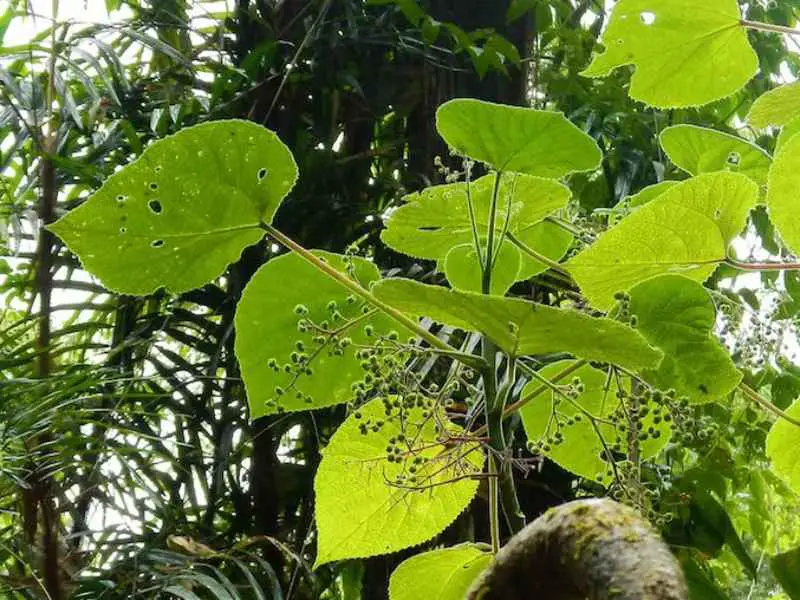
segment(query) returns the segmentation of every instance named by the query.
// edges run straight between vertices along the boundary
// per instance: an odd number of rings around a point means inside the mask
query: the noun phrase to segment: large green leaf
[[[436,432],[436,421],[447,421],[443,415],[437,420],[417,408],[406,410],[401,418],[396,409],[387,417],[383,400],[376,398],[346,420],[335,433],[325,449],[314,483],[316,498],[316,519],[319,536],[316,566],[333,561],[389,553],[423,543],[442,531],[467,507],[477,491],[478,479],[469,476],[481,472],[484,459],[478,443],[464,442],[454,445],[443,443],[447,436]],[[387,458],[387,449],[394,442],[399,451],[391,462]],[[449,425],[452,435],[461,432],[456,426]],[[401,483],[396,482],[399,475],[407,478]]]
[[[657,370],[644,372],[645,378],[656,387],[666,390],[673,388],[681,395],[685,395],[695,402],[707,402],[720,399],[735,389],[742,377],[726,350],[712,335],[716,320],[716,310],[711,297],[701,284],[679,275],[664,275],[640,283],[631,290],[630,311],[638,320],[638,331],[654,346],[663,351],[665,357]]]
[[[372,290],[378,298],[405,312],[430,318],[460,328],[484,333],[509,354],[517,356],[558,352],[569,352],[578,357],[617,364],[633,369],[657,367],[662,355],[650,346],[636,331],[616,321],[603,318],[593,318],[573,310],[561,309],[532,303],[521,299],[503,298],[453,290],[402,279],[390,279],[379,282]]]
[[[613,8],[608,26],[602,37],[603,49],[582,74],[591,77],[607,76],[616,67],[635,64],[636,69],[631,79],[630,96],[656,107],[681,107],[702,105],[730,95],[743,87],[758,71],[758,57],[749,44],[736,0],[704,0],[701,4],[695,0],[620,0]]]
[[[591,246],[565,264],[590,302],[599,309],[607,309],[613,304],[615,292],[628,290],[637,283],[661,274],[678,273],[700,282],[704,281],[726,257],[729,243],[745,226],[748,214],[758,199],[758,185],[742,174],[720,172],[703,174],[674,186],[637,210],[603,235]]]
[[[747,116],[747,121],[752,127],[765,128],[769,126],[782,127],[800,115],[800,82],[795,82],[775,88],[761,95],[753,104]]]
[[[672,162],[681,169],[693,175],[709,172],[724,171],[737,172],[746,175],[761,186],[766,184],[771,161],[769,154],[758,146],[738,137],[711,129],[689,125],[676,125],[665,129],[660,135],[660,143]]]
[[[572,404],[553,391],[528,403],[519,411],[527,437],[532,441],[543,441],[558,432],[563,436],[563,443],[545,446],[541,452],[568,471],[592,480],[607,481],[609,464],[605,459],[606,449],[610,452],[615,442],[615,428],[608,423],[596,422],[594,427],[586,413],[597,419],[605,419],[615,411],[619,404],[615,377],[610,380],[604,372],[585,365],[574,372],[572,376],[581,378],[584,390]],[[570,365],[574,361],[559,361],[540,369],[540,375],[549,379]],[[520,393],[523,397],[542,384],[537,380],[532,380]],[[583,412],[574,405],[579,405]]]
[[[795,492],[800,493],[800,427],[780,418],[772,427],[767,437],[766,453],[772,462],[772,468],[774,472],[784,479]],[[796,419],[800,419],[800,400],[797,400],[786,412],[790,416]]]
[[[294,254],[288,254],[271,260],[259,269],[246,287],[237,308],[235,320],[236,335],[235,348],[246,390],[252,419],[282,410],[295,411],[314,409],[346,402],[353,398],[351,384],[362,379],[364,372],[355,356],[355,346],[374,344],[377,336],[395,330],[408,337],[408,332],[380,313],[364,319],[362,302],[349,295],[348,290]],[[375,265],[361,258],[354,258],[356,279],[365,286],[380,278]],[[319,325],[328,322],[328,331],[340,331],[337,335],[324,334],[312,328],[300,333],[297,325],[302,318]],[[343,272],[346,264],[341,256],[323,252],[315,253]],[[332,301],[341,317],[333,318]],[[369,337],[364,329],[368,325],[374,329]],[[350,328],[346,325],[357,318],[358,323]],[[351,343],[342,348],[345,338]]]
[[[392,213],[381,236],[386,245],[411,256],[443,261],[451,249],[464,244],[475,244],[468,208],[467,184],[463,182],[430,187],[405,197],[406,203]],[[515,234],[526,231],[557,210],[564,208],[570,197],[569,189],[555,181],[524,175],[506,174],[501,178],[496,212],[495,233],[498,237],[506,228],[506,213],[509,217],[507,230]],[[470,184],[469,191],[473,205],[478,232],[482,242],[487,231],[495,178],[493,174],[478,179]]]
[[[174,293],[198,287],[214,279],[249,246],[263,237],[258,223],[270,221],[282,200],[295,184],[297,168],[290,152],[274,133],[253,123],[233,120],[208,123],[185,129],[174,135],[154,143],[135,161],[110,177],[89,200],[49,227],[76,253],[87,270],[98,277],[108,289],[127,294],[148,294],[163,286]]]
[[[435,550],[416,555],[400,564],[392,574],[389,584],[389,600],[463,600],[471,584],[492,560],[492,555],[485,550],[473,544],[463,544],[453,547]]]
[[[800,170],[798,166],[800,159],[800,135],[796,135],[783,145],[776,155],[770,172],[766,200],[770,218],[775,225],[781,237],[788,247],[795,253],[800,252],[800,221],[797,200],[797,192],[800,187]]]
[[[770,569],[791,600],[800,600],[800,547],[787,552],[779,554],[770,558]]]
[[[594,140],[566,119],[562,113],[496,104],[472,99],[454,99],[440,106],[437,112],[437,129],[446,142],[458,153],[487,164],[497,171],[509,171],[543,177],[560,178],[570,173],[593,170],[599,166],[602,156]]]

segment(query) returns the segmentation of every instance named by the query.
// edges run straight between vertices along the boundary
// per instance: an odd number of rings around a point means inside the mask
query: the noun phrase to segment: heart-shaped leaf
[[[749,177],[759,185],[766,185],[771,159],[768,153],[758,146],[738,137],[711,129],[689,125],[677,125],[664,129],[659,137],[662,147],[673,163],[683,170],[693,175],[709,172],[724,171],[738,172]]]
[[[297,168],[290,151],[273,132],[251,122],[231,120],[207,123],[187,128],[148,147],[138,159],[110,177],[89,200],[49,227],[80,259],[84,267],[112,291],[130,294],[148,294],[162,287],[176,293],[196,288],[214,279],[249,246],[262,238],[260,223],[271,221],[279,205],[296,181]]]
[[[798,166],[800,158],[800,136],[796,135],[783,145],[776,155],[770,172],[766,200],[770,218],[775,225],[786,245],[795,253],[800,252],[800,221],[797,217],[797,191],[800,187],[800,170]]]
[[[478,479],[469,476],[482,472],[484,459],[479,443],[465,442],[452,445],[444,443],[446,432],[436,431],[440,423],[445,423],[451,435],[457,435],[462,431],[440,415],[436,420],[420,408],[406,409],[400,417],[400,408],[392,409],[388,415],[384,402],[377,398],[359,409],[340,426],[325,449],[314,483],[316,499],[316,520],[319,533],[317,566],[333,561],[390,553],[425,542],[446,528],[470,503],[478,488]]]
[[[365,315],[364,310],[370,310],[344,287],[306,262],[296,254],[288,254],[271,260],[259,269],[245,288],[237,308],[235,320],[235,349],[247,393],[251,419],[282,411],[297,411],[320,408],[346,402],[353,398],[352,385],[364,378],[365,373],[355,355],[355,346],[373,345],[378,337],[397,331],[406,339],[410,334],[389,318],[379,313]],[[377,267],[369,261],[359,258],[352,258],[352,271],[359,283],[366,286],[380,278]],[[346,261],[341,256],[324,252],[314,253],[342,272],[346,272]]]
[[[617,67],[633,64],[636,68],[631,80],[630,96],[650,105],[665,108],[703,105],[735,93],[755,75],[758,69],[758,57],[748,42],[737,0],[705,0],[701,3],[691,0],[620,0],[613,7],[609,23],[601,40],[605,49],[596,55],[590,65],[582,74],[589,77],[604,77]]]
[[[605,310],[613,305],[615,292],[626,291],[640,282],[664,273],[678,273],[699,282],[704,281],[726,257],[729,242],[744,229],[748,214],[758,200],[758,186],[745,175],[720,172],[703,174],[674,186],[625,218],[565,265],[594,307]]]
[[[463,600],[471,584],[492,560],[492,554],[474,544],[462,544],[453,547],[434,550],[413,556],[399,565],[392,574],[389,585],[389,600]]]
[[[440,106],[437,112],[437,129],[446,142],[458,153],[486,164],[500,172],[516,172],[540,177],[559,178],[571,173],[594,170],[599,166],[602,156],[595,141],[566,119],[562,113],[496,104],[472,99],[454,99]]]
[[[773,471],[786,481],[786,482],[796,493],[800,493],[800,427],[783,419],[779,419],[772,427],[767,437],[766,454],[771,459]],[[785,411],[791,418],[800,419],[800,399]]]
[[[751,126],[758,128],[765,128],[769,126],[782,127],[800,115],[800,82],[794,82],[776,88],[761,95],[752,105],[746,119]]]
[[[406,197],[407,203],[391,213],[381,237],[386,244],[398,251],[416,257],[443,261],[450,250],[457,246],[474,243],[474,236],[470,219],[469,198],[472,203],[478,233],[484,245],[496,176],[492,174],[480,178],[469,184],[463,182],[430,187]],[[566,206],[570,196],[568,188],[555,181],[522,175],[506,174],[500,178],[496,211],[495,233],[498,238],[505,229],[516,234],[539,223],[554,212]]]

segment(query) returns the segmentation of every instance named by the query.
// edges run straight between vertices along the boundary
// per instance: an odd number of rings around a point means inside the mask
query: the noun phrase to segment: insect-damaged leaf
[[[110,177],[90,199],[49,227],[80,259],[84,267],[110,289],[122,293],[144,295],[163,287],[177,293],[198,287],[214,279],[250,245],[261,239],[260,222],[270,222],[279,205],[296,181],[297,167],[290,152],[273,132],[251,122],[231,120],[207,123],[187,128],[148,147],[138,159]]]
[[[733,94],[747,83],[758,71],[758,57],[748,42],[737,0],[704,0],[701,4],[695,0],[619,0],[612,10],[610,21],[601,41],[605,49],[594,56],[592,63],[582,74],[589,77],[606,76],[615,68],[625,65],[635,65],[630,88],[631,97],[656,107],[681,107],[702,105]]]

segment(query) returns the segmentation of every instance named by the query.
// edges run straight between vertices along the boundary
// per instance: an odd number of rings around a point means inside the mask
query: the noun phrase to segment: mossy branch
[[[609,499],[585,499],[568,503],[550,510],[514,536],[497,554],[494,561],[473,585],[467,595],[467,600],[688,600],[688,592],[680,565],[661,538],[648,522],[633,509]]]

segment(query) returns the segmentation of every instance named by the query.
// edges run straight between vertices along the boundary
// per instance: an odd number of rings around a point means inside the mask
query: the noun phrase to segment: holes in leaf
[[[159,200],[154,199],[148,202],[148,206],[152,213],[156,214],[160,214],[163,209],[162,205]]]
[[[431,232],[439,231],[442,227],[434,226],[428,226],[426,227],[420,227],[419,226],[418,231]]]
[[[267,176],[268,172],[267,168],[262,168],[258,170],[257,174],[257,178],[260,183],[266,176]]]
[[[151,247],[154,248],[159,248],[163,247],[164,243],[164,240],[160,239],[156,239],[151,242]]]
[[[151,182],[149,185],[150,190],[156,191],[159,187],[158,183],[154,182]]]
[[[116,196],[116,200],[118,204],[122,204],[127,200],[127,196],[122,194],[120,194]]]
[[[730,152],[726,160],[726,161],[729,166],[739,166],[741,159],[741,155],[737,152]]]
[[[154,171],[155,173],[159,173],[162,169],[161,165],[157,165],[154,167]]]
[[[125,227],[120,227],[119,229],[119,233],[122,234],[128,233],[127,232],[127,228]]]
[[[640,15],[642,21],[646,26],[650,26],[656,21],[656,17],[655,13],[648,11],[643,11]]]

